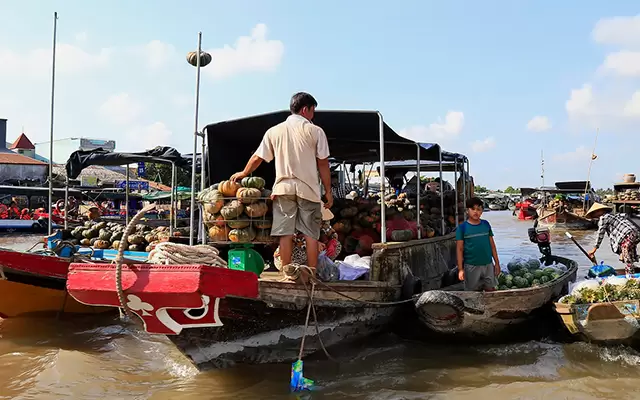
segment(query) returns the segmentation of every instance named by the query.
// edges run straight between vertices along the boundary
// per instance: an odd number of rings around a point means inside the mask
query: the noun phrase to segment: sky
[[[197,48],[197,33],[202,32],[202,47],[212,55],[213,62],[202,70],[199,128],[209,123],[285,109],[293,92],[308,91],[316,97],[320,109],[379,110],[393,130],[415,141],[440,143],[445,150],[467,154],[476,184],[496,189],[541,185],[541,154],[544,155],[545,184],[563,180],[585,180],[589,174],[595,187],[609,187],[626,173],[637,173],[637,127],[640,120],[640,18],[637,1],[470,1],[404,1],[386,2],[326,0],[322,2],[266,1],[132,1],[24,0],[18,2],[0,1],[0,118],[8,118],[7,141],[13,141],[23,130],[34,143],[48,141],[50,117],[53,12],[58,12],[58,28],[54,125],[54,138],[83,137],[116,140],[116,151],[140,151],[159,145],[173,146],[184,152],[192,152],[196,69],[186,62],[186,53]],[[597,157],[589,172],[593,148]]]

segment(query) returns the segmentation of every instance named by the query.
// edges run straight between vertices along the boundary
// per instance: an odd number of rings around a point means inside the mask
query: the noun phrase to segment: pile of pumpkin
[[[258,242],[265,242],[269,243],[273,241],[270,231],[272,225],[270,191],[264,188],[266,183],[262,177],[244,177],[239,183],[228,180],[213,185],[198,194],[198,199],[204,210],[204,223],[208,231],[209,239],[214,242],[233,242],[237,243]]]
[[[70,235],[72,244],[78,244],[84,246],[90,246],[97,249],[118,249],[125,229],[124,225],[114,222],[100,222],[88,221],[83,225],[75,228],[62,237]],[[165,241],[169,241],[170,234],[167,226],[152,228],[144,224],[137,224],[135,230],[128,237],[125,249],[132,251],[150,251],[159,243]],[[173,233],[179,235],[179,230]]]

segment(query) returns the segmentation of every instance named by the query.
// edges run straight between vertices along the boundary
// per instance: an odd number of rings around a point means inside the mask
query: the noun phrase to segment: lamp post
[[[199,135],[203,137],[203,147],[201,167],[201,185],[204,186],[204,149],[205,145],[204,135],[198,131],[199,94],[200,90],[200,72],[201,68],[207,65],[211,62],[212,58],[210,54],[201,50],[202,33],[198,32],[198,40],[197,51],[187,53],[187,60],[189,64],[196,67],[196,81],[195,104],[194,140],[193,144],[192,165],[191,188],[190,215],[190,234],[189,241],[190,245],[194,246],[194,233],[193,231],[195,223],[195,202],[196,180],[197,143]]]
[[[51,90],[50,117],[50,130],[49,153],[49,176],[48,205],[48,235],[51,236],[52,232],[52,215],[53,209],[52,204],[53,198],[53,181],[52,183],[53,175],[53,150],[54,128],[54,104],[55,82],[56,51],[57,27],[57,21],[58,19],[57,12],[54,12],[53,36],[52,57],[52,67]],[[66,205],[65,205],[65,220],[67,216]]]

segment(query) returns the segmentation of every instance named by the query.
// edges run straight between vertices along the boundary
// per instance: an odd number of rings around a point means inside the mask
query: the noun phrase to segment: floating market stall
[[[205,128],[209,151],[209,181],[214,184],[200,195],[210,234],[213,238],[228,268],[202,268],[195,266],[134,265],[122,267],[121,282],[125,292],[120,296],[112,283],[116,276],[114,271],[99,265],[72,264],[67,287],[71,296],[85,304],[106,305],[128,309],[144,320],[147,332],[165,334],[200,368],[229,366],[238,363],[259,363],[288,361],[338,343],[357,339],[389,327],[401,305],[413,302],[412,295],[420,291],[418,278],[426,277],[426,287],[432,287],[455,262],[455,242],[453,233],[440,237],[412,240],[417,234],[417,227],[398,234],[395,226],[387,221],[387,211],[399,216],[397,207],[385,205],[384,167],[381,171],[381,195],[377,198],[346,200],[335,215],[340,219],[357,220],[370,236],[367,240],[358,239],[353,254],[363,272],[359,279],[317,280],[311,289],[302,282],[283,281],[282,275],[264,270],[254,248],[268,248],[260,239],[267,234],[270,221],[268,188],[274,181],[273,166],[261,165],[253,175],[238,183],[227,181],[231,175],[242,168],[257,147],[267,129],[285,120],[290,113],[283,111],[209,125]],[[316,111],[315,121],[326,132],[333,158],[339,163],[357,164],[405,160],[414,158],[442,163],[443,153],[438,145],[418,145],[398,135],[384,122],[379,112]],[[162,283],[187,281],[193,284],[168,286]],[[303,327],[310,322],[317,328],[308,331]],[[297,347],[306,331],[304,348]],[[403,242],[389,242],[394,236]],[[353,237],[353,223],[348,236]],[[308,317],[313,307],[313,321]]]
[[[594,201],[597,196],[595,192],[591,187],[590,182],[582,181],[568,181],[566,182],[556,182],[554,187],[546,187],[526,189],[521,189],[523,195],[532,195],[536,192],[542,196],[542,203],[536,207],[537,217],[539,225],[550,229],[557,228],[561,228],[573,230],[588,230],[597,228],[597,222],[584,217],[587,211]],[[587,195],[585,199],[585,190]]]
[[[122,153],[112,152],[101,149],[97,149],[86,151],[81,150],[73,152],[70,156],[65,166],[68,179],[74,179],[78,177],[83,169],[91,165],[110,166],[114,166],[127,165],[140,162],[151,162],[172,165],[172,189],[170,198],[172,206],[172,211],[170,215],[170,231],[172,232],[175,226],[175,192],[177,187],[176,182],[176,168],[191,168],[191,164],[189,160],[185,158],[174,148],[164,146],[158,146],[153,149],[144,152],[126,153]],[[126,168],[125,192],[125,223],[128,224],[129,220],[129,198],[130,190],[129,167]]]

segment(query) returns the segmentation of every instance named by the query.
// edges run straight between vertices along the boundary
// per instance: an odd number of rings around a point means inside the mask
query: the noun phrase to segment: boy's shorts
[[[464,266],[464,289],[467,291],[479,291],[489,289],[495,289],[497,285],[497,280],[494,271],[494,265],[492,264],[483,265],[479,266],[466,264]]]

